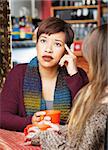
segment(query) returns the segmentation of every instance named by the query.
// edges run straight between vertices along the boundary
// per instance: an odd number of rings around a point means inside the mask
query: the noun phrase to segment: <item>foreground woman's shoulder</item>
[[[97,106],[97,110],[99,113],[99,111],[103,113],[108,114],[108,97],[105,98],[101,101],[102,102],[98,104]]]

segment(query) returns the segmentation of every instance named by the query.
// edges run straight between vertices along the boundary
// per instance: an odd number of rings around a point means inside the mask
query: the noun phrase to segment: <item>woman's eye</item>
[[[44,39],[40,39],[41,44],[42,43],[45,43],[47,41]]]
[[[63,45],[60,43],[56,43],[54,44],[58,47],[61,47]]]

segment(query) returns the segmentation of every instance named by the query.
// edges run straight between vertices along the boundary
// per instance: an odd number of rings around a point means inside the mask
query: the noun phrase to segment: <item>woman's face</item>
[[[54,34],[49,35],[44,33],[40,35],[40,37],[39,38],[36,46],[37,50],[37,55],[39,62],[40,65],[44,67],[53,67],[57,66],[60,60],[63,55],[65,50],[64,46],[65,42],[65,33],[63,32],[59,32]]]

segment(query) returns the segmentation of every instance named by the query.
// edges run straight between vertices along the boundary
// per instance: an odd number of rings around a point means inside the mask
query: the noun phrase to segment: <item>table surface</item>
[[[0,150],[41,150],[41,148],[39,147],[29,145],[31,146],[28,146],[24,145],[24,141],[25,137],[24,133],[12,131],[1,129],[0,130]]]

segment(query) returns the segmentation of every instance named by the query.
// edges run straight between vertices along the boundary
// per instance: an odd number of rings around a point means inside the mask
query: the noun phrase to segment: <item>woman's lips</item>
[[[52,56],[43,56],[42,59],[43,57],[44,61],[50,62],[53,58]]]

